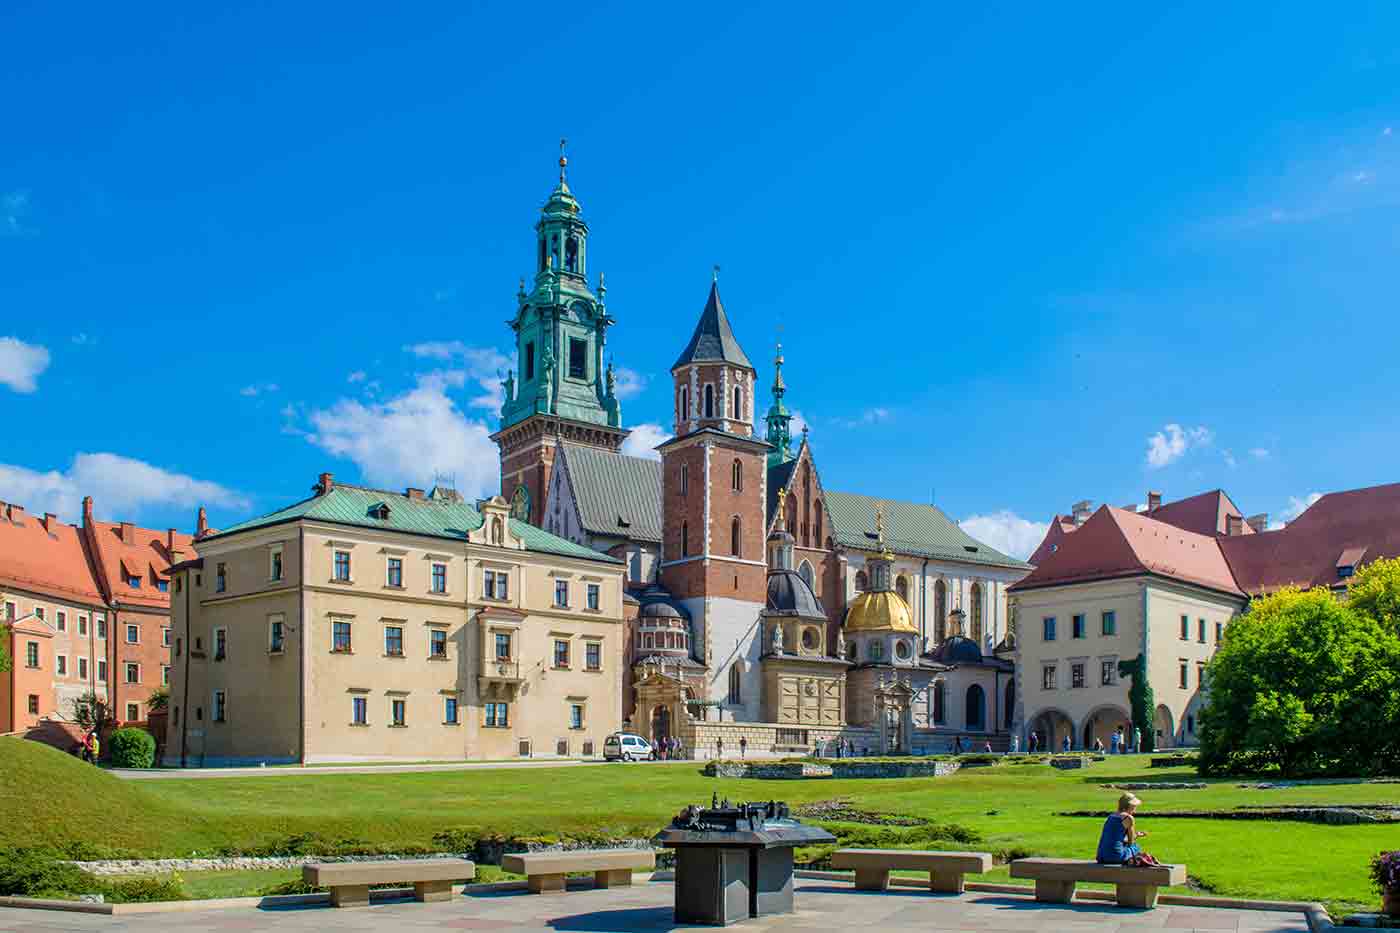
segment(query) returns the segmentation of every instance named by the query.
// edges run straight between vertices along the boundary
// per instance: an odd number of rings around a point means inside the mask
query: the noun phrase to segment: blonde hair
[[[1133,807],[1141,805],[1141,800],[1130,792],[1126,792],[1120,796],[1118,803],[1117,812],[1121,813],[1126,812]]]

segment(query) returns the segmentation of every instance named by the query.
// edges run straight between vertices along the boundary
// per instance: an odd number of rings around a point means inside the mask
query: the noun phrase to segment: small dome
[[[983,654],[978,644],[969,638],[959,635],[953,635],[945,640],[932,655],[932,660],[946,664],[971,663],[981,663],[983,659]]]
[[[894,591],[871,591],[860,594],[851,602],[843,627],[849,632],[872,631],[892,631],[917,633],[908,604]]]
[[[658,601],[646,604],[641,609],[639,615],[644,618],[682,618],[681,613],[673,606],[665,602]]]
[[[807,583],[798,573],[790,570],[774,571],[769,572],[767,587],[767,609],[774,612],[794,614],[801,618],[824,619],[826,615],[824,608]]]

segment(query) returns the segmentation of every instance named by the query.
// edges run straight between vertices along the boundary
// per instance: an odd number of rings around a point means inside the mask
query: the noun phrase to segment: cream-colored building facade
[[[166,764],[191,766],[259,763],[587,756],[601,754],[603,738],[621,725],[623,563],[510,519],[508,504],[497,497],[470,507],[450,491],[392,493],[338,484],[323,474],[312,499],[196,541],[197,559],[172,567],[173,672]]]

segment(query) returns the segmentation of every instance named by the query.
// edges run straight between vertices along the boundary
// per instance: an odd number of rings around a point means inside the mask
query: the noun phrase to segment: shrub
[[[151,768],[154,763],[156,743],[154,738],[146,730],[135,728],[123,728],[114,732],[108,740],[111,762],[114,767],[125,768]]]
[[[456,853],[473,852],[480,832],[464,828],[453,828],[435,833],[432,837],[433,845],[442,851]]]
[[[323,892],[329,889],[314,886],[309,884],[302,879],[298,878],[266,887],[259,891],[260,896],[276,896],[306,894]]]
[[[1400,891],[1400,851],[1391,851],[1380,853],[1372,858],[1370,869],[1371,879],[1377,891],[1383,894]]]
[[[61,862],[52,850],[36,848],[0,849],[0,896],[51,897],[97,892],[102,885],[91,875],[74,866]]]
[[[109,902],[116,903],[166,901],[176,901],[188,899],[184,892],[182,880],[177,873],[165,878],[149,877],[123,879],[112,881],[101,881],[101,892]]]

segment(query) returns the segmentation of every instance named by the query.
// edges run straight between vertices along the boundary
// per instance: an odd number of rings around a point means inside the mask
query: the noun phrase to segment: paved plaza
[[[483,892],[432,905],[403,900],[359,909],[334,910],[330,908],[234,909],[108,917],[46,911],[0,910],[0,930],[28,933],[57,930],[146,931],[178,930],[193,933],[270,930],[285,931],[336,930],[345,933],[392,930],[573,931],[588,933],[673,930],[671,882],[650,882],[612,890],[572,889],[567,895],[539,896],[513,891]],[[893,931],[967,931],[1021,933],[1072,931],[1091,933],[1149,930],[1180,931],[1238,931],[1242,933],[1303,933],[1309,929],[1302,914],[1163,906],[1151,911],[1130,910],[1095,902],[1065,906],[1038,904],[1027,896],[970,892],[962,896],[936,895],[913,888],[863,893],[831,881],[797,880],[797,913],[750,921],[736,927],[745,931],[811,931],[867,927]]]

